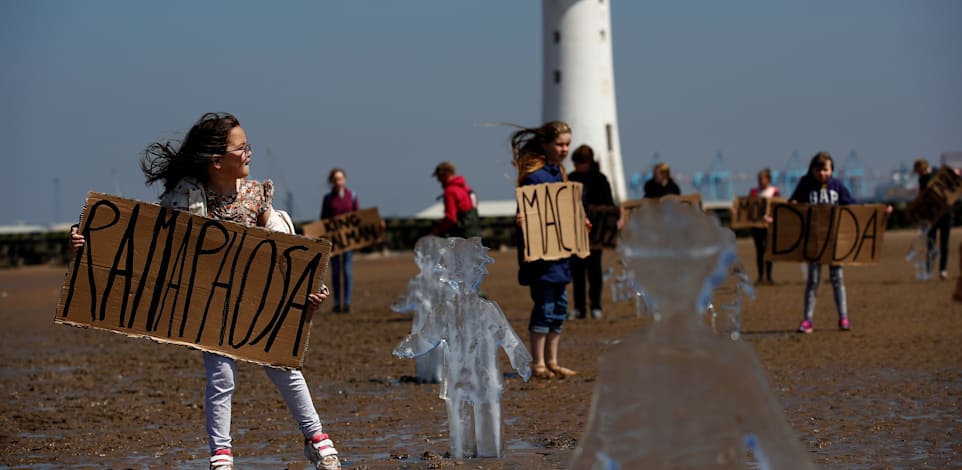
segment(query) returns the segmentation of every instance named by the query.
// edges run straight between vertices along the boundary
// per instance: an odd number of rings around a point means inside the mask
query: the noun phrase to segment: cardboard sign
[[[91,327],[195,348],[261,364],[297,368],[302,367],[309,340],[311,317],[306,297],[319,289],[329,260],[330,242],[205,218],[169,208],[103,194],[89,193],[79,229],[87,243],[73,258],[60,298],[54,322],[81,327]]]
[[[732,209],[732,217],[730,228],[735,229],[760,228],[767,228],[768,224],[765,220],[766,215],[771,215],[771,210],[774,204],[788,202],[784,199],[780,198],[738,197],[734,199]]]
[[[591,229],[589,233],[589,244],[591,250],[612,249],[616,248],[619,231],[617,223],[621,216],[621,209],[615,206],[595,205],[588,205],[586,208],[587,217],[591,223]]]
[[[621,204],[626,223],[632,211],[647,202],[662,202],[672,200],[676,201],[696,207],[700,210],[702,210],[702,204],[701,195],[698,193],[689,193],[691,194],[679,195],[669,195],[658,198],[646,198],[626,201]]]
[[[582,184],[570,182],[564,183],[551,183],[523,186],[516,189],[516,199],[519,209],[524,216],[522,228],[524,239],[524,261],[565,259],[573,255],[583,258],[590,254],[589,237],[585,221],[586,216],[582,203]]]
[[[385,238],[384,232],[381,228],[381,220],[377,208],[368,208],[313,222],[302,227],[304,235],[311,238],[324,238],[330,240],[332,244],[332,255],[334,255],[384,242]]]
[[[913,220],[933,223],[950,210],[951,206],[962,196],[962,178],[951,169],[944,166],[930,179],[925,188],[920,188],[920,192],[910,204],[908,208],[909,215]]]
[[[885,226],[887,218],[884,205],[853,205],[839,206],[777,203],[773,205],[772,214],[773,222],[769,230],[766,259],[773,261],[790,261],[840,265],[875,264],[879,262],[882,250]]]

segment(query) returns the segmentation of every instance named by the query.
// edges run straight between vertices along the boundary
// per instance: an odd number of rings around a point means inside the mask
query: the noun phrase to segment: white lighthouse
[[[603,172],[610,180],[615,200],[626,201],[627,194],[620,148],[617,120],[611,39],[610,0],[543,0],[543,121],[563,120],[572,126],[572,150],[583,143],[591,146]]]

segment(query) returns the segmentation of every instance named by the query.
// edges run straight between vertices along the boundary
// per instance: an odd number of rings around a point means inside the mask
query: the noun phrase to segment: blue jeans
[[[567,283],[551,283],[535,282],[530,285],[530,292],[534,305],[529,322],[529,331],[536,334],[561,333],[564,321],[567,317],[568,304],[567,297]]]
[[[236,383],[236,360],[227,357],[204,351],[203,355],[207,378],[205,401],[206,426],[209,437],[209,443],[211,454],[220,449],[231,448],[230,426],[231,422],[232,398]],[[263,366],[265,371],[280,393],[305,438],[310,438],[322,431],[322,425],[313,403],[306,381],[300,371]]]
[[[816,294],[820,281],[821,265],[816,263],[809,263],[808,268],[807,279],[805,291],[804,306],[805,310],[803,319],[812,321],[815,307]],[[847,309],[845,289],[843,281],[843,272],[841,266],[829,266],[829,272],[834,292],[834,296],[839,319],[847,318]]]
[[[351,302],[351,295],[353,275],[352,274],[352,250],[338,255],[331,257],[332,283],[335,307],[345,306],[349,306]],[[342,282],[342,272],[343,274],[343,285]],[[342,284],[343,286],[343,297],[342,294]]]

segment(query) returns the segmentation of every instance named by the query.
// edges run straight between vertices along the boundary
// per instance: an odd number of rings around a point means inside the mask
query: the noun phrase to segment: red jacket
[[[453,175],[447,179],[443,186],[444,190],[443,198],[444,202],[444,218],[439,225],[434,228],[433,233],[446,233],[449,228],[457,224],[458,220],[458,212],[465,211],[475,208],[476,203],[471,196],[471,189],[467,184],[463,176],[457,175]]]

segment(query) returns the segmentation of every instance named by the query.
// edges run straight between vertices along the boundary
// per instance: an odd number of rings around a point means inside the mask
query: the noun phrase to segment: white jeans
[[[206,426],[211,454],[220,449],[231,448],[230,430],[232,397],[236,382],[236,363],[234,359],[204,351],[203,355],[207,378],[205,397]],[[322,426],[303,375],[299,370],[289,370],[264,366],[264,370],[281,394],[304,437],[309,438],[322,431]]]

